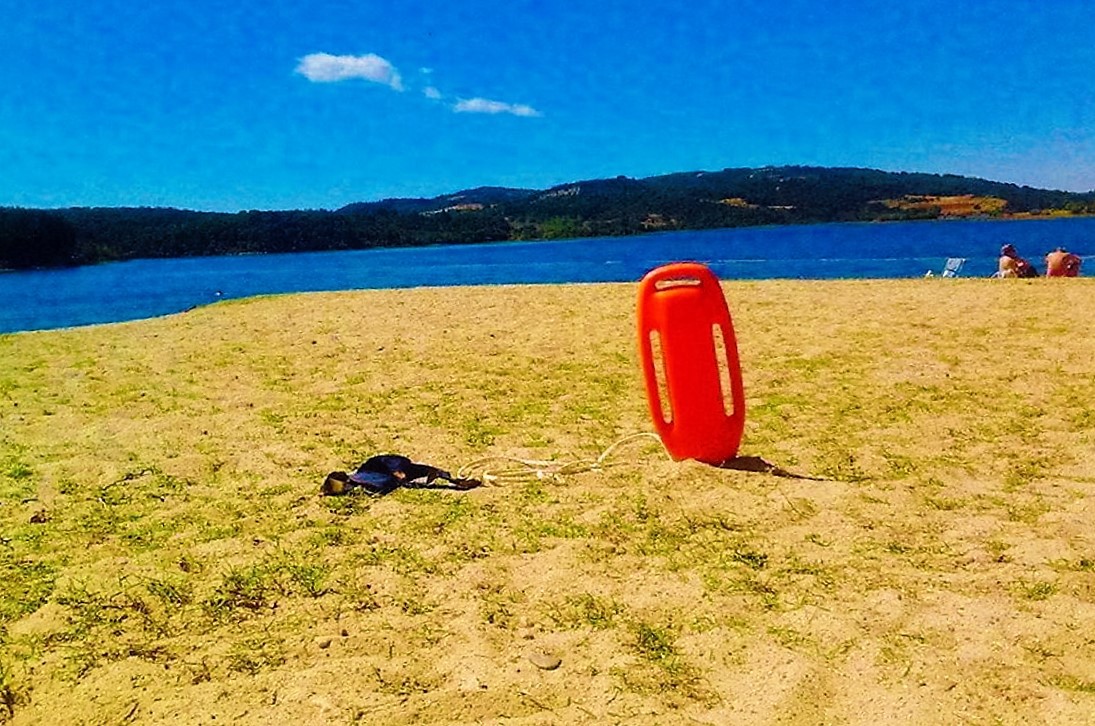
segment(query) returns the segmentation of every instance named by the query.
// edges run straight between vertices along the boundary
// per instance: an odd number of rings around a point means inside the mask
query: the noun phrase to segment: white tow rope
[[[566,476],[591,471],[598,471],[625,463],[624,461],[610,462],[609,458],[618,447],[642,439],[649,438],[661,443],[661,439],[655,434],[650,432],[642,432],[627,436],[618,440],[605,449],[596,459],[571,461],[541,460],[528,460],[503,456],[486,457],[472,462],[462,467],[457,474],[457,478],[477,478],[485,485],[499,485],[509,483],[529,482],[539,480],[563,481]]]

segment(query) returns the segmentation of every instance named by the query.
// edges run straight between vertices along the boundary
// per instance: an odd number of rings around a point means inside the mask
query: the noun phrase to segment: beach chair
[[[966,260],[965,258],[948,258],[945,263],[942,273],[941,273],[943,277],[957,277],[963,266]]]

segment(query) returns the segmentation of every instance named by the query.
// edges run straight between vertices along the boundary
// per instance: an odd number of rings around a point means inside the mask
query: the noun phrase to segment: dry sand
[[[484,456],[588,460],[628,434],[650,430],[634,347],[633,285],[418,290],[304,295],[225,303],[156,321],[0,337],[0,511],[6,620],[0,633],[0,722],[30,723],[834,724],[1095,724],[1095,284],[1081,281],[933,280],[727,283],[745,370],[748,422],[742,451],[816,479],[782,478],[670,460],[649,441],[622,445],[607,469],[485,487],[469,492],[403,490],[383,499],[322,500],[317,488],[325,473],[388,450],[451,469]]]

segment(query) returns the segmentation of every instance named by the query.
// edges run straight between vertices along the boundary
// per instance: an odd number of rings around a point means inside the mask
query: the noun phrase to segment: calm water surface
[[[0,273],[0,333],[124,321],[175,313],[222,299],[291,292],[430,286],[636,281],[652,268],[673,261],[692,260],[707,263],[722,279],[772,279],[897,278],[920,277],[928,270],[941,271],[946,257],[967,257],[963,276],[989,276],[995,269],[999,247],[1008,241],[1039,267],[1045,254],[1059,244],[1084,257],[1095,255],[1095,218],[1016,221],[968,221],[836,224],[676,232],[625,238],[594,238],[569,241],[440,246],[422,248],[127,261],[63,270]],[[1084,274],[1095,274],[1095,259],[1087,259]]]

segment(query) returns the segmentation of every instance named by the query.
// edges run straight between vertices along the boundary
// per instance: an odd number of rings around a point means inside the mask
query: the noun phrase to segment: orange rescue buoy
[[[745,413],[744,392],[736,340],[728,306],[717,278],[710,269],[700,263],[674,263],[650,271],[640,282],[638,300],[638,326],[640,354],[649,406],[655,427],[667,450],[675,460],[692,459],[717,465],[735,457],[742,437]]]

